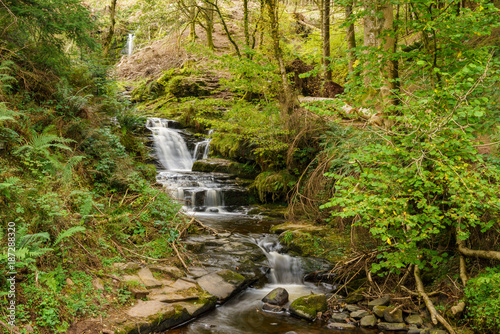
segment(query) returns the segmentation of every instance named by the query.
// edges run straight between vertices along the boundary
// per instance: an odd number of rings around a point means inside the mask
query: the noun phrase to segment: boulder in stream
[[[300,297],[292,302],[290,306],[289,310],[291,314],[304,319],[311,321],[315,320],[318,312],[325,312],[327,309],[327,300],[326,295],[322,294],[313,294],[306,296]]]
[[[264,303],[268,303],[272,305],[278,305],[280,306],[286,304],[288,301],[289,295],[286,289],[282,288],[275,288],[265,296],[262,300]]]

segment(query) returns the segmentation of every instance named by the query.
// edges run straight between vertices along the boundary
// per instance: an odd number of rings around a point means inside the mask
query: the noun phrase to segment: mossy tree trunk
[[[355,37],[354,22],[347,25],[346,38],[348,51],[349,63],[348,67],[351,74],[354,70],[354,65],[356,60],[356,56],[355,52],[356,44]],[[345,20],[349,22],[352,20],[353,8],[353,0],[345,7]]]
[[[110,27],[103,44],[103,56],[104,58],[108,57],[109,53],[111,47],[114,34],[116,21],[115,18],[116,10],[116,6],[117,0],[111,0],[110,11]]]
[[[289,111],[293,108],[291,98],[291,89],[288,80],[284,60],[282,55],[282,51],[280,46],[279,33],[278,8],[278,0],[265,0],[268,15],[270,22],[271,35],[273,48],[274,57],[278,64],[283,88],[283,101],[285,108]]]

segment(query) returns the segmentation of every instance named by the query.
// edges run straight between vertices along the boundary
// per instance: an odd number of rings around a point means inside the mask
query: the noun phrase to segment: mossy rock
[[[222,270],[217,272],[217,274],[221,277],[227,282],[234,285],[238,285],[243,284],[246,280],[244,276],[240,274],[230,270],[226,269],[227,270]]]
[[[297,299],[292,302],[289,309],[290,313],[301,318],[311,321],[315,320],[318,312],[325,312],[327,309],[327,300],[326,295],[322,294],[314,294],[312,295],[304,296]]]
[[[350,293],[345,300],[346,303],[351,304],[355,304],[365,299],[364,295],[363,297],[363,292],[367,289],[365,288],[360,288]]]

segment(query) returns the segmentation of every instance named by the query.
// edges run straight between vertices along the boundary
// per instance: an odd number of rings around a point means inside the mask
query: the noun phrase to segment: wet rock
[[[300,262],[304,272],[308,273],[319,272],[328,272],[333,268],[333,264],[326,260],[319,258],[310,257],[300,258]]]
[[[409,315],[409,316],[405,318],[405,322],[410,325],[414,325],[418,327],[421,327],[423,324],[423,320],[421,316],[419,315]]]
[[[350,293],[347,297],[345,301],[349,304],[354,304],[364,300],[363,292],[366,290],[364,288],[360,288]]]
[[[374,306],[372,310],[375,315],[380,318],[383,318],[384,314],[384,310],[388,307],[386,306]]]
[[[372,327],[376,326],[377,323],[377,319],[375,315],[367,315],[360,319],[360,326],[365,327]]]
[[[412,325],[410,325],[408,330],[408,334],[421,334],[422,332],[422,330],[417,327],[416,327]]]
[[[407,329],[405,324],[403,323],[396,323],[380,322],[377,327],[378,327],[379,330],[392,331],[406,331]]]
[[[346,305],[346,309],[350,312],[353,312],[361,310],[361,308],[359,306],[355,305]]]
[[[263,310],[268,312],[279,313],[284,311],[284,309],[283,307],[279,305],[275,305],[268,303],[264,303],[262,307]]]
[[[138,275],[141,281],[145,286],[147,288],[154,288],[162,286],[162,284],[159,280],[155,279],[152,273],[149,268],[143,268],[138,271],[137,275]]]
[[[368,303],[368,307],[371,311],[375,306],[388,306],[390,303],[390,297],[391,296],[387,295],[380,298],[375,299],[369,302]]]
[[[212,295],[217,296],[220,302],[224,301],[230,297],[230,296],[239,291],[244,287],[246,280],[243,276],[235,272],[228,270],[221,270],[221,271],[203,276],[197,280],[198,284],[206,291]]]
[[[428,334],[447,334],[447,331],[439,329],[437,329],[431,328],[433,329],[429,329]]]
[[[355,325],[351,324],[344,323],[340,323],[330,322],[332,323],[328,323],[327,328],[331,329],[342,330],[350,330],[358,328]]]
[[[349,318],[349,314],[345,313],[333,313],[331,316],[331,317],[330,321],[336,323],[345,323],[347,322],[346,319]]]
[[[229,206],[244,206],[249,204],[249,195],[247,190],[243,188],[230,188],[228,189],[224,189],[223,191],[224,201],[224,205]]]
[[[404,322],[402,313],[401,309],[396,309],[393,307],[389,307],[383,310],[383,317],[386,322],[393,323],[402,323]]]
[[[279,306],[286,304],[288,301],[289,295],[287,291],[283,288],[276,288],[267,294],[262,300],[264,303],[268,303],[272,305],[281,305]]]
[[[315,320],[318,312],[325,312],[327,309],[327,302],[326,295],[322,294],[311,294],[313,295],[304,296],[297,299],[292,302],[289,309],[290,313],[294,315],[311,321]]]
[[[369,313],[369,312],[365,310],[359,310],[352,312],[350,315],[350,317],[354,319],[359,320],[364,317],[370,314]]]

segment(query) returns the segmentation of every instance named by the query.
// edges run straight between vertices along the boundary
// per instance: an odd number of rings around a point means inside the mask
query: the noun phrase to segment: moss
[[[245,281],[245,277],[240,274],[230,270],[223,270],[216,273],[223,278],[226,282],[233,284],[240,284],[244,282]]]
[[[303,318],[310,320],[314,320],[318,312],[325,312],[327,309],[327,300],[325,295],[321,294],[315,294],[311,295],[305,296],[299,298],[295,300],[291,303],[290,308],[291,313]]]
[[[287,247],[290,253],[305,257],[320,257],[332,262],[336,262],[345,258],[348,253],[350,248],[349,237],[336,233],[326,226],[319,226],[308,223],[301,222],[297,223],[287,223],[282,224],[271,227],[271,231],[275,233],[280,233],[279,238],[280,243]]]

